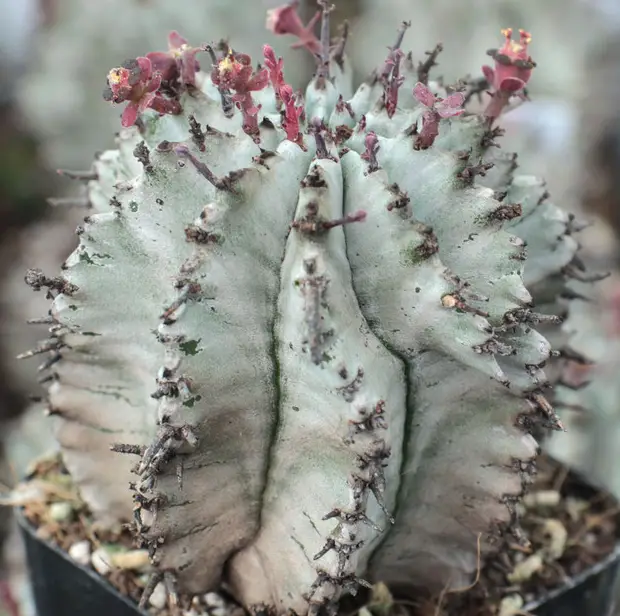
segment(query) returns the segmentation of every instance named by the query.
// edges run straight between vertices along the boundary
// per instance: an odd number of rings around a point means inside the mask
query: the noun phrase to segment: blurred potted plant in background
[[[598,217],[607,224],[614,236],[615,244],[607,254],[606,264],[612,276],[603,284],[598,285],[598,292],[583,283],[573,283],[572,290],[575,296],[573,314],[564,329],[571,337],[572,355],[564,369],[563,386],[558,387],[558,405],[564,405],[568,425],[573,427],[566,441],[552,439],[549,447],[553,454],[587,474],[620,496],[620,382],[618,378],[620,367],[620,184],[620,31],[601,38],[588,53],[584,85],[587,93],[580,108],[579,129],[577,138],[580,163],[574,186],[584,212],[594,219]]]

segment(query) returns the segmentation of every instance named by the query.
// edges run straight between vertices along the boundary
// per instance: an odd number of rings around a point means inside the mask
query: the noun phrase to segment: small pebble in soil
[[[581,519],[583,515],[590,507],[590,503],[586,500],[581,499],[569,496],[565,500],[565,507],[566,511],[570,517],[572,521],[577,521]]]
[[[559,491],[555,490],[539,490],[541,491],[531,492],[524,495],[522,503],[528,509],[540,509],[557,507],[560,503],[561,499],[561,495]]]
[[[216,593],[212,592],[204,595],[204,600],[208,608],[209,614],[213,616],[226,616],[229,611],[226,606],[224,599]]]
[[[524,605],[524,601],[520,594],[511,594],[502,599],[499,608],[498,616],[516,616],[525,613],[520,610]]]
[[[125,570],[146,570],[151,568],[148,552],[147,550],[131,550],[115,553],[112,557],[112,565],[117,568]]]
[[[71,558],[78,563],[83,566],[87,566],[90,564],[91,556],[91,551],[90,542],[87,540],[83,540],[75,543],[69,547],[68,553]]]
[[[67,521],[71,519],[73,515],[73,508],[71,504],[67,502],[55,502],[50,505],[49,510],[49,514],[52,520],[59,522]]]
[[[150,605],[158,609],[162,609],[166,607],[167,603],[167,592],[164,584],[161,581],[155,588],[149,600]]]
[[[99,548],[93,552],[91,558],[91,564],[96,571],[101,575],[104,576],[110,573],[112,569],[110,555],[107,550],[103,548]]]
[[[547,560],[556,560],[562,557],[565,551],[568,537],[568,531],[561,521],[553,518],[549,518],[542,524],[541,533],[543,535],[544,553]]]
[[[536,573],[542,569],[544,561],[542,555],[538,553],[536,553],[529,556],[522,561],[516,564],[512,572],[507,575],[507,578],[510,583],[520,583],[529,580]]]

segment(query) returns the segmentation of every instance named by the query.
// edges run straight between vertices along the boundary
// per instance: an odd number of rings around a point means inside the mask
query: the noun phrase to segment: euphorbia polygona
[[[533,426],[562,427],[542,392],[548,383],[542,368],[552,351],[534,325],[556,319],[533,313],[527,285],[542,285],[573,261],[576,250],[570,218],[549,202],[542,181],[514,174],[514,157],[493,155],[496,112],[508,102],[504,90],[491,83],[491,104],[483,115],[462,112],[468,93],[427,81],[431,60],[416,67],[400,49],[406,22],[382,67],[354,93],[341,39],[330,49],[327,6],[322,6],[322,38],[316,39],[286,7],[271,12],[268,23],[278,34],[302,33],[301,45],[317,55],[318,71],[303,95],[292,91],[271,48],[264,47],[264,67],[254,68],[247,54],[207,46],[212,69],[197,73],[193,64],[167,65],[169,79],[151,93],[158,102],[118,136],[118,149],[98,156],[88,190],[92,212],[79,230],[80,244],[57,279],[30,270],[27,281],[54,294],[51,337],[37,351],[50,351],[49,404],[67,465],[94,514],[104,523],[132,516],[139,541],[150,549],[158,580],[183,597],[217,588],[224,580],[246,606],[262,603],[301,614],[335,607],[340,596],[368,580],[438,589],[465,584],[476,568],[478,538],[486,552],[498,532],[518,532],[515,505],[534,468],[538,446],[529,432]]]

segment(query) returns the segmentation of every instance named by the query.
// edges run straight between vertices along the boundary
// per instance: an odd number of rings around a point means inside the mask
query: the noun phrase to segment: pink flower
[[[275,53],[272,47],[268,45],[264,45],[263,50],[265,65],[267,68],[269,75],[269,79],[274,89],[276,96],[276,100],[279,109],[281,99],[280,92],[281,88],[285,85],[283,73],[283,62],[282,58],[276,59]]]
[[[425,83],[418,82],[414,87],[413,92],[414,96],[420,103],[426,107],[423,116],[423,127],[416,140],[416,148],[425,149],[431,146],[439,133],[439,123],[442,118],[454,117],[460,115],[465,111],[462,106],[465,100],[465,94],[461,92],[454,93],[443,99],[436,97]]]
[[[297,8],[299,4],[299,0],[292,0],[289,4],[267,11],[267,16],[266,27],[275,34],[282,35],[289,34],[297,37],[299,41],[293,44],[292,48],[306,47],[311,52],[315,54],[321,54],[321,45],[319,41],[312,31],[321,16],[321,11],[317,11],[308,24],[304,26],[297,12]]]
[[[303,136],[300,130],[300,125],[299,121],[304,111],[303,105],[298,107],[296,105],[296,100],[291,86],[285,83],[280,90],[280,94],[284,107],[284,117],[282,121],[282,127],[285,131],[288,139],[298,145],[304,150],[306,150],[303,140]]]
[[[151,52],[145,55],[152,61],[153,69],[160,72],[164,81],[172,81],[178,79],[184,84],[195,86],[195,82],[196,72],[200,69],[195,57],[197,53],[204,50],[200,47],[197,48],[189,46],[188,41],[176,31],[171,31],[168,37],[168,52]]]
[[[113,103],[118,104],[125,102],[129,103],[123,112],[121,122],[123,127],[132,126],[136,121],[139,114],[150,108],[162,113],[178,114],[182,111],[178,101],[164,98],[158,91],[162,80],[161,73],[153,73],[151,61],[146,57],[138,57],[137,59],[125,61],[121,67],[112,69],[107,76],[108,87],[104,91],[104,99]]]
[[[269,74],[267,69],[262,69],[255,73],[251,64],[251,59],[249,55],[240,53],[234,54],[231,52],[224,57],[212,71],[211,76],[213,83],[224,88],[232,90],[239,94],[262,90],[269,82]]]
[[[531,41],[531,35],[523,29],[519,30],[520,39],[518,43],[512,40],[512,28],[501,30],[506,39],[503,47],[499,50],[493,49],[487,52],[495,61],[495,69],[485,65],[482,69],[484,76],[496,92],[501,91],[507,93],[513,93],[522,90],[530,79],[532,70],[536,65],[528,53],[528,45]]]
[[[263,49],[265,64],[269,74],[269,79],[275,91],[277,106],[279,110],[284,103],[284,109],[281,111],[282,115],[282,127],[285,131],[288,139],[293,142],[298,144],[302,149],[306,149],[300,129],[300,119],[304,116],[304,105],[296,106],[297,98],[294,94],[291,86],[285,83],[283,73],[283,61],[281,57],[276,60],[275,51],[268,45],[264,45]]]
[[[226,56],[213,69],[211,76],[213,83],[219,87],[234,91],[232,100],[241,111],[243,116],[243,130],[258,143],[260,139],[260,133],[258,125],[258,112],[261,107],[255,105],[250,92],[262,90],[269,82],[269,74],[267,69],[261,69],[255,73],[251,65],[251,58],[246,54],[235,54],[231,52]]]

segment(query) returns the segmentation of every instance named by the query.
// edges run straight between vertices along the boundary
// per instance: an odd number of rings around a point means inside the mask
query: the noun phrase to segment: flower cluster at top
[[[211,60],[210,78],[221,93],[224,111],[232,111],[233,104],[241,111],[243,119],[242,128],[256,143],[260,142],[258,114],[261,105],[255,104],[251,93],[264,89],[269,83],[273,87],[286,138],[304,148],[300,123],[305,121],[305,112],[301,95],[284,81],[282,58],[276,58],[274,51],[268,44],[263,47],[263,67],[253,68],[250,56],[233,51],[227,47],[219,58],[210,44],[194,48],[174,30],[168,37],[168,52],[153,52],[129,61],[109,72],[103,98],[113,103],[127,103],[122,115],[122,127],[129,127],[137,122],[140,114],[148,109],[164,114],[179,114],[182,110],[179,98],[180,92],[197,87],[197,75],[200,68],[196,57],[199,52],[208,52]],[[484,115],[491,122],[499,116],[513,95],[525,97],[525,87],[535,66],[527,50],[531,35],[520,29],[520,42],[512,41],[512,28],[501,31],[506,39],[503,47],[487,52],[495,60],[495,67],[483,66],[482,70],[492,97]],[[323,15],[322,39],[329,36],[325,23],[330,9],[326,0],[318,0],[323,9],[318,11],[305,26],[297,12],[298,0],[293,0],[289,4],[267,11],[267,29],[278,35],[294,35],[297,40],[291,47],[305,48],[316,57],[319,68],[318,76],[329,60],[330,41],[321,40],[312,32]],[[466,95],[461,91],[455,91],[444,99],[437,97],[425,83],[417,82],[412,93],[425,109],[422,115],[422,128],[417,135],[416,148],[428,148],[439,133],[439,120],[463,114]],[[398,91],[404,81],[399,68],[404,52],[395,44],[377,75],[384,88],[383,103],[389,118],[393,117],[398,105]]]

